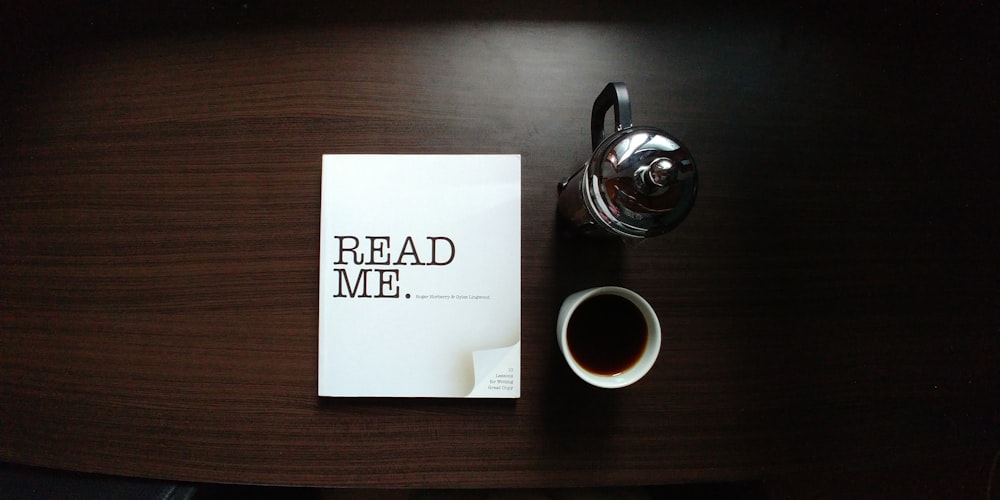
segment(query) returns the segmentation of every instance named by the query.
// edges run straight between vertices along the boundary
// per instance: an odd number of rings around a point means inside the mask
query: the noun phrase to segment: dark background
[[[754,479],[783,474],[849,473],[961,463],[989,465],[1000,444],[998,169],[998,5],[993,2],[747,6],[739,3],[467,3],[183,2],[9,2],[0,7],[3,113],[0,125],[0,458],[15,463],[164,479],[329,486],[589,486]],[[315,396],[320,154],[321,153],[521,153],[523,168],[522,284],[523,396],[519,401],[321,400]],[[635,248],[557,238],[554,184],[588,157],[590,105],[612,79],[628,83],[635,123],[665,128],[692,149],[702,177],[694,211],[676,231]],[[579,288],[605,284],[628,286],[647,297],[657,310],[667,335],[659,363],[645,380],[626,391],[599,391],[580,384],[560,361],[551,330],[561,297]],[[397,210],[374,190],[372,205]]]

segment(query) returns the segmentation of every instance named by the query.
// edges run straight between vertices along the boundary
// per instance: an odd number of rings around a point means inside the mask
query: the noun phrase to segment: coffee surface
[[[567,342],[571,355],[585,370],[602,375],[614,375],[628,370],[639,360],[645,348],[648,335],[646,323],[642,313],[631,301],[616,295],[597,295],[584,300],[572,314],[567,327]]]

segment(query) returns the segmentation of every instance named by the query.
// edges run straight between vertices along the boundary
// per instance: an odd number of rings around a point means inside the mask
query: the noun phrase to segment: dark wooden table
[[[915,10],[849,3],[822,9],[790,5],[755,11],[736,2],[668,6],[644,2],[573,4],[431,2],[427,5],[193,1],[72,5],[9,2],[2,13],[4,51],[0,223],[0,460],[65,469],[183,480],[336,486],[536,486],[637,484],[754,478],[820,470],[861,470],[993,455],[1000,446],[1000,125],[997,8],[956,1]],[[323,153],[521,153],[523,160],[523,397],[518,401],[326,399],[316,397],[320,160]],[[605,83],[616,79],[629,84],[635,123],[662,127],[686,142],[699,164],[702,186],[695,209],[678,230],[634,248],[556,238],[555,184],[588,157],[590,105]],[[666,329],[662,357],[646,379],[624,391],[602,391],[582,385],[560,360],[553,333],[557,307],[567,292],[602,283],[629,286],[649,298]],[[373,207],[400,209],[373,195]]]

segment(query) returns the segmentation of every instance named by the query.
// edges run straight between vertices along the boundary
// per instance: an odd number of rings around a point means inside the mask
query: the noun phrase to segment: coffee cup
[[[569,366],[576,375],[586,382],[601,388],[621,388],[637,382],[651,369],[658,355],[661,344],[661,329],[655,311],[647,301],[634,291],[622,287],[604,286],[579,291],[565,298],[559,312],[556,329],[558,344]]]

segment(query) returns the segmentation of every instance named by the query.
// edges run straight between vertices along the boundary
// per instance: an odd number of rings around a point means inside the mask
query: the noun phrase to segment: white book
[[[320,255],[318,395],[349,397],[457,397],[520,398],[520,155],[323,155]]]

